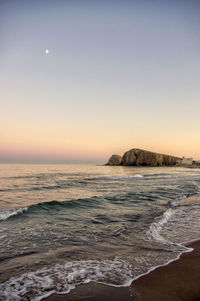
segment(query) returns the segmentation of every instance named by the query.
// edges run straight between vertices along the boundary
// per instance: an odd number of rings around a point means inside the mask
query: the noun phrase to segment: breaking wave
[[[43,202],[35,204],[30,205],[30,206],[18,208],[2,211],[0,211],[0,221],[6,220],[6,219],[20,215],[26,213],[37,213],[41,211],[46,212],[44,211],[48,212],[55,209],[55,210],[67,208],[84,207],[96,207],[101,199],[101,197],[94,196],[94,197],[82,199],[77,199],[66,201],[55,201]]]
[[[28,207],[22,207],[24,208],[12,209],[4,211],[0,211],[0,221],[2,221],[14,216],[17,215],[21,214],[27,211],[28,209]]]
[[[132,280],[131,268],[128,263],[117,258],[113,260],[107,260],[99,261],[95,260],[77,261],[66,262],[65,264],[57,264],[51,268],[46,268],[33,272],[23,274],[17,278],[13,277],[0,285],[0,296],[1,300],[17,301],[20,300],[33,300],[38,301],[54,293],[67,293],[74,289],[76,285],[88,283],[92,281],[103,283],[109,283],[114,286],[129,286]]]
[[[153,238],[155,241],[164,243],[168,242],[160,233],[160,232],[165,224],[167,224],[169,220],[172,216],[174,213],[173,209],[169,208],[162,216],[158,221],[152,223],[150,226],[149,230],[147,231],[147,235],[149,238]]]
[[[189,240],[195,240],[195,234],[199,232],[199,225],[198,221],[200,216],[200,205],[189,204],[187,205],[179,203],[177,202],[187,198],[184,194],[183,196],[171,201],[171,207],[164,212],[162,216],[156,218],[156,220],[152,223],[150,225],[149,229],[146,234],[147,234],[148,239],[152,239],[156,242],[173,246],[177,246],[184,250],[188,250],[188,248],[184,246],[184,237],[183,235],[184,231],[188,235],[188,231],[192,220],[192,229],[189,230],[191,237]],[[177,239],[179,241],[179,236],[183,237],[182,243],[177,243]],[[188,197],[188,200],[191,200],[191,197]]]

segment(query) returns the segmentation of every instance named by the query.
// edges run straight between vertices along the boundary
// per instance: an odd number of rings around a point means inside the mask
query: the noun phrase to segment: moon
[[[45,51],[46,54],[49,54],[49,50],[47,48]]]

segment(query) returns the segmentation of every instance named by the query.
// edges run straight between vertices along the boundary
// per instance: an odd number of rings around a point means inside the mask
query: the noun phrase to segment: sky
[[[0,0],[0,159],[1,163],[12,162],[105,162],[113,153],[121,154],[132,148],[140,148],[157,152],[200,159],[200,41],[199,37],[200,27],[200,2],[192,0],[131,0],[100,1],[92,0]]]

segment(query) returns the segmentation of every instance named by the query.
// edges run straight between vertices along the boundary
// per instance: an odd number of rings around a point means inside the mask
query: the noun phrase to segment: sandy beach
[[[139,293],[140,299],[145,301],[150,300],[176,301],[183,300],[187,301],[200,300],[200,241],[198,241],[188,245],[194,249],[192,252],[183,254],[179,260],[173,262],[166,266],[161,267],[155,270],[149,274],[145,276],[138,279],[137,281],[133,282],[133,286]]]
[[[151,272],[147,275],[141,277],[132,283],[131,287],[118,288],[96,283],[90,283],[87,285],[81,285],[66,295],[53,295],[45,299],[47,301],[62,301],[66,300],[71,301],[79,301],[77,300],[86,301],[86,300],[93,301],[107,301],[111,300],[120,301],[118,300],[128,301],[132,300],[139,301],[177,301],[181,300],[188,301],[195,301],[200,300],[200,240],[188,245],[194,249],[192,252],[183,254],[180,259],[170,263],[166,266],[160,267]]]

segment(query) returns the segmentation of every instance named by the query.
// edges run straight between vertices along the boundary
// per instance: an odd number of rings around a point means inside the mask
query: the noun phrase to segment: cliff
[[[115,165],[134,166],[173,166],[178,164],[181,160],[181,158],[176,157],[168,155],[162,154],[157,153],[144,150],[135,148],[128,151],[124,153],[125,154],[121,157],[118,155],[112,155],[107,164],[105,165]]]

